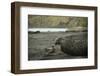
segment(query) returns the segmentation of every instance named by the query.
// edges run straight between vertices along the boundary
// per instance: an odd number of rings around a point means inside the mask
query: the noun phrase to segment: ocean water
[[[44,32],[64,32],[69,30],[66,28],[30,28],[27,30],[32,32],[33,30],[33,32],[37,31]]]

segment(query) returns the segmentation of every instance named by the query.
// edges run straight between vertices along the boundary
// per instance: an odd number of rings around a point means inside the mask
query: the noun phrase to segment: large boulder
[[[68,36],[64,37],[58,38],[55,43],[56,45],[60,45],[61,47],[61,51],[62,51],[67,54],[74,56],[87,56],[88,52],[88,41],[86,40],[88,40],[87,36],[87,32],[82,32],[80,33],[72,34]]]

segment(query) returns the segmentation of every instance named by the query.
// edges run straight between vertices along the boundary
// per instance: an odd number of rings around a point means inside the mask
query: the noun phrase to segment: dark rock
[[[87,38],[88,40],[87,36],[87,32],[83,32],[74,34],[64,37],[62,37],[57,39],[55,44],[58,45],[62,46],[61,47],[61,51],[62,51],[67,54],[74,56],[87,56],[88,50],[88,43]]]

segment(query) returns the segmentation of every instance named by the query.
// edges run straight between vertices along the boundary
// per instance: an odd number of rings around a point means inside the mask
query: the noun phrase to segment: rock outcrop
[[[87,56],[88,52],[88,43],[87,38],[88,40],[87,36],[87,32],[82,32],[80,33],[71,35],[64,37],[58,38],[55,43],[56,45],[60,45],[61,47],[61,51],[62,51],[67,54],[74,56]]]

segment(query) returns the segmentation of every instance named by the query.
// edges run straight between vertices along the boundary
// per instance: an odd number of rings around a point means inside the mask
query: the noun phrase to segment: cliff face
[[[47,16],[43,15],[45,16],[41,15],[28,15],[28,27],[31,28],[66,28],[79,27],[87,27],[88,23],[88,18],[86,17],[79,17],[65,16]]]

